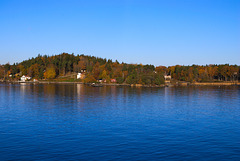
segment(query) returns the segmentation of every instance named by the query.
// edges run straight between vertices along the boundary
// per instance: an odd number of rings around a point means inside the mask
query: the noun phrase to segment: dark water
[[[90,87],[82,85],[65,85],[61,84],[39,85],[28,84],[12,85],[0,84],[0,160],[231,160],[240,160],[240,87],[195,87],[173,88],[141,88],[119,87]]]

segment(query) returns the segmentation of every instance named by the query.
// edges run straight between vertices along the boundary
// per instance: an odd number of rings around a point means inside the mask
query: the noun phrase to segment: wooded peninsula
[[[179,82],[187,82],[191,83],[198,82],[239,82],[240,76],[240,66],[236,65],[223,64],[219,65],[214,64],[208,65],[197,65],[185,66],[181,65],[169,66],[159,66],[149,65],[120,63],[120,62],[109,59],[105,59],[97,57],[84,55],[77,55],[65,53],[53,56],[41,55],[40,54],[34,58],[10,65],[9,63],[0,65],[0,81],[22,81],[24,75],[25,81],[51,81],[72,82],[93,83],[128,84],[134,84],[154,86],[159,86],[168,82],[169,83],[175,84]]]

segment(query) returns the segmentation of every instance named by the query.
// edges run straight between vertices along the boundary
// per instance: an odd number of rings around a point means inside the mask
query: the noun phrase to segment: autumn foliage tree
[[[55,68],[53,65],[51,65],[48,67],[47,68],[44,74],[44,78],[47,79],[54,79],[56,77],[56,73]]]

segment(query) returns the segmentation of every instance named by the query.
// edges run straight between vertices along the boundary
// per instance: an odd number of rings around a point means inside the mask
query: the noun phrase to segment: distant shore
[[[176,82],[178,83],[170,84],[155,85],[151,85],[133,84],[126,84],[108,83],[101,83],[101,85],[106,86],[122,86],[139,87],[158,87],[156,88],[163,87],[167,87],[184,86],[240,86],[240,82],[196,82],[192,83],[188,82]],[[86,83],[74,81],[70,82],[66,81],[31,81],[27,81],[23,82],[19,81],[6,81],[5,83],[25,83],[43,84],[81,84],[90,85],[93,83]]]

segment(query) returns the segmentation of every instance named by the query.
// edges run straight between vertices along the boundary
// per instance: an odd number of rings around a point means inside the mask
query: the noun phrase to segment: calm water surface
[[[44,85],[24,84],[12,85],[0,84],[0,160],[120,160],[236,160],[240,160],[240,87],[195,87],[173,88],[141,88],[119,87],[90,87],[78,84],[48,84]]]

